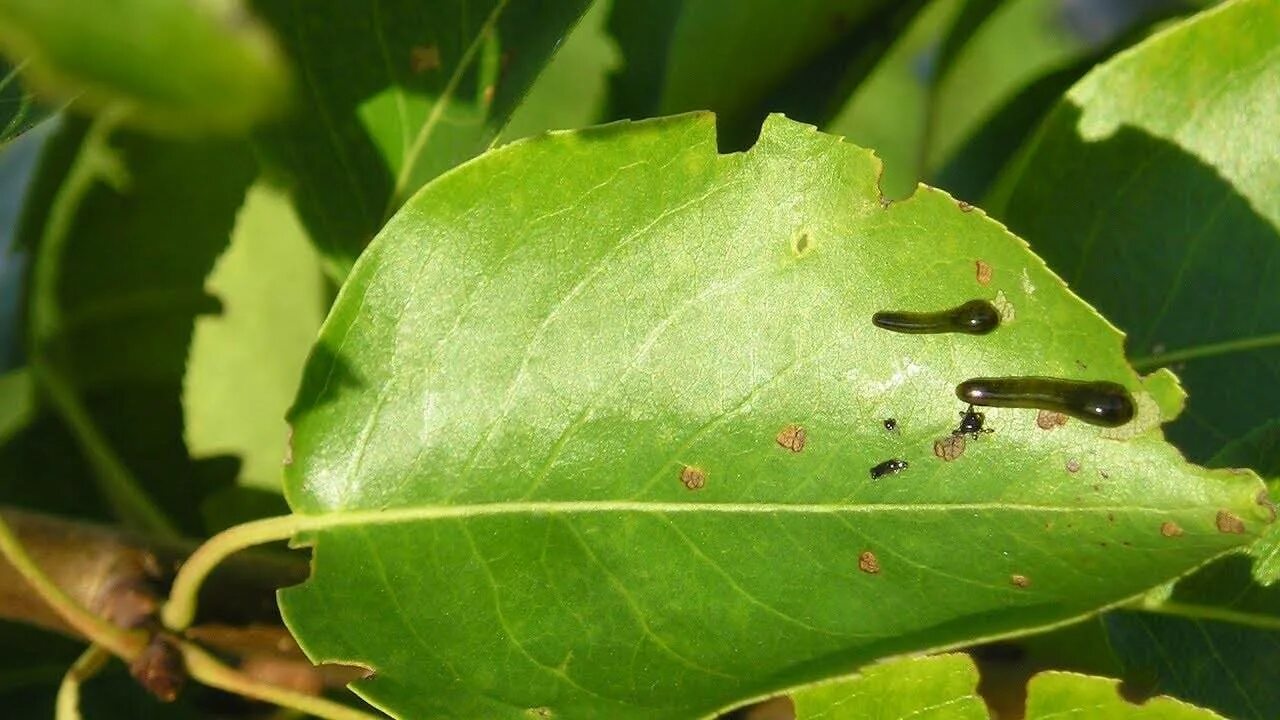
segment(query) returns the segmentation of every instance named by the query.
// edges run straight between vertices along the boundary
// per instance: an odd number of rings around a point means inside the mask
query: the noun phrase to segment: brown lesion
[[[1230,534],[1244,534],[1246,531],[1246,527],[1242,519],[1236,515],[1226,510],[1219,510],[1214,521],[1219,532]]]
[[[878,559],[874,553],[870,551],[863,551],[859,556],[858,566],[861,571],[870,574],[878,574],[881,570]]]
[[[795,453],[799,453],[803,451],[807,443],[807,433],[804,427],[794,424],[789,424],[780,430],[775,439],[778,445]]]
[[[691,466],[686,466],[681,470],[680,477],[680,481],[687,489],[692,491],[701,489],[705,486],[706,478],[706,472],[699,468]]]

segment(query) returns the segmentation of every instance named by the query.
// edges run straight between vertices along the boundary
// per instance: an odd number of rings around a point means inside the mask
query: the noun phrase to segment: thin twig
[[[190,677],[204,685],[249,698],[271,703],[283,707],[292,708],[304,713],[328,720],[384,720],[384,716],[358,710],[324,698],[307,695],[256,681],[222,663],[212,655],[190,641],[182,641],[180,647]]]

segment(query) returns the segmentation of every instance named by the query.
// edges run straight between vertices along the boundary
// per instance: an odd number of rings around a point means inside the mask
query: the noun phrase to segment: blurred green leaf
[[[808,0],[782,4],[765,0],[716,0],[688,4],[677,0],[615,0],[609,26],[621,48],[624,64],[611,83],[610,118],[638,118],[694,110],[715,111],[722,149],[744,149],[756,136],[767,113],[778,111],[809,122],[825,122],[839,105],[839,100],[867,75],[898,32],[925,2],[919,0],[895,3],[882,0]]]
[[[1114,612],[1105,617],[1112,647],[1139,689],[1171,695],[1208,707],[1238,720],[1270,720],[1280,715],[1280,685],[1276,681],[1276,668],[1280,666],[1280,584],[1264,588],[1251,581],[1251,559],[1241,554],[1219,560],[1177,583],[1167,601],[1153,605],[1154,612]]]
[[[619,54],[616,46],[604,28],[611,8],[611,0],[595,0],[579,23],[569,34],[516,109],[500,137],[503,143],[549,130],[581,128],[598,122],[604,113],[608,76],[619,64]]]
[[[959,6],[958,0],[934,0],[898,38],[863,84],[850,95],[844,106],[824,128],[829,132],[847,137],[854,142],[873,149],[885,164],[880,184],[885,197],[899,200],[911,194],[920,178],[919,165],[925,118],[925,109],[932,80],[934,48],[945,38]]]
[[[25,87],[19,78],[26,63],[22,60],[12,64],[0,60],[0,145],[6,143],[30,129],[50,114],[49,108],[38,101]]]
[[[1128,334],[1127,349],[1139,369],[1173,365],[1190,391],[1189,408],[1169,429],[1169,436],[1194,460],[1205,460],[1231,440],[1274,417],[1280,390],[1274,380],[1280,365],[1280,298],[1272,290],[1279,280],[1280,143],[1274,99],[1280,96],[1280,57],[1272,52],[1280,38],[1280,4],[1244,0],[1225,4],[1160,33],[1096,69],[1073,88],[1042,129],[1032,147],[1001,179],[994,201],[1000,216],[1030,241],[1082,296],[1094,302]]]
[[[85,0],[1,0],[0,5],[0,45],[15,63],[21,62],[33,85],[59,101],[74,100],[74,107],[90,111],[116,108],[128,121],[147,130],[169,134],[213,132],[238,133],[279,111],[287,102],[288,75],[272,37],[236,0],[173,2],[169,0],[118,0],[108,3]]]
[[[232,141],[176,141],[156,139],[132,132],[101,133],[80,120],[69,120],[47,145],[43,164],[34,183],[24,222],[24,244],[33,255],[27,302],[28,356],[45,404],[72,432],[83,455],[96,469],[88,478],[81,474],[49,483],[50,489],[78,481],[80,494],[97,498],[120,513],[143,495],[180,529],[195,535],[200,532],[199,500],[207,490],[233,477],[235,461],[192,462],[183,442],[180,396],[195,316],[219,311],[219,302],[204,291],[205,278],[226,245],[235,213],[256,170],[249,147]],[[13,458],[43,456],[54,447],[66,448],[65,431],[50,417],[41,429],[14,439],[25,446],[10,448]],[[16,472],[38,488],[47,467],[19,463]]]
[[[4,443],[11,436],[30,423],[35,413],[32,381],[29,372],[25,367],[0,375],[0,444]]]
[[[751,152],[717,156],[712,116],[694,115],[534,138],[494,151],[431,184],[402,210],[362,257],[322,330],[293,411],[293,463],[286,472],[286,494],[314,550],[314,576],[281,596],[289,625],[313,660],[361,662],[375,673],[356,687],[367,699],[402,716],[695,717],[804,682],[848,672],[875,659],[1062,623],[1121,601],[1253,539],[1269,518],[1255,503],[1257,479],[1188,466],[1157,428],[1180,397],[1165,372],[1142,381],[1123,361],[1120,336],[999,225],[931,189],[885,208],[876,189],[877,164],[869,152],[775,115]],[[955,462],[940,461],[933,448],[957,423],[956,383],[975,374],[1038,374],[1118,380],[1135,393],[1142,415],[1117,434],[1075,420],[1054,431],[1038,429],[1034,411],[991,409],[986,417],[995,434],[972,442]],[[1017,314],[988,336],[899,336],[868,322],[877,309],[942,309],[977,296],[995,298]],[[906,471],[873,482],[867,471],[890,457],[909,461]],[[994,269],[987,287],[975,277],[975,258]],[[1219,530],[1221,517],[1239,518],[1244,534]],[[885,432],[883,418],[896,417],[898,433]]]
[[[258,133],[256,147],[290,189],[302,219],[332,274],[340,278],[389,216],[425,182],[486,149],[491,144],[559,42],[586,9],[589,0],[549,0],[543,3],[484,0],[474,3],[424,3],[417,0],[381,0],[371,6],[340,0],[256,0],[255,8],[277,32],[300,77],[300,96],[286,122]]]
[[[240,484],[279,492],[287,442],[285,415],[299,384],[305,359],[328,306],[319,257],[285,196],[261,181],[250,190],[238,216],[230,244],[206,282],[206,291],[220,301],[221,313],[197,317],[186,368],[183,395],[185,438],[193,457],[232,455],[240,459]]]

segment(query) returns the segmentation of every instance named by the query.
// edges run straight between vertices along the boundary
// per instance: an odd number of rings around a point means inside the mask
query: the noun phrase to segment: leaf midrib
[[[1204,506],[1152,507],[1129,505],[1048,505],[990,502],[968,503],[875,503],[847,504],[708,502],[584,501],[524,501],[453,505],[425,505],[374,510],[365,509],[349,510],[337,509],[313,514],[302,510],[293,516],[296,530],[316,530],[342,526],[392,524],[414,521],[514,515],[556,515],[626,513],[673,514],[768,514],[833,515],[873,513],[952,512],[994,511],[1003,512],[1077,513],[1081,510],[1162,514],[1204,510]]]

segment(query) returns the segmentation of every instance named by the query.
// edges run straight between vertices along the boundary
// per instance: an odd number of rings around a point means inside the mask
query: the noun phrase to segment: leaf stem
[[[99,489],[117,517],[132,529],[170,539],[179,537],[176,529],[143,490],[100,431],[56,361],[49,356],[49,345],[61,330],[61,311],[57,298],[60,262],[67,250],[75,212],[87,192],[99,178],[120,182],[122,173],[106,141],[122,116],[123,110],[108,110],[94,120],[82,140],[64,181],[52,201],[33,263],[31,286],[31,321],[28,342],[28,353],[33,376],[48,394],[54,407],[67,424],[93,466]]]
[[[194,619],[198,593],[201,585],[212,569],[230,555],[256,545],[290,538],[303,527],[305,518],[314,516],[287,515],[258,520],[234,526],[214,536],[198,547],[179,569],[175,576],[168,599],[160,612],[162,623],[171,631],[180,632],[189,627]]]
[[[76,660],[63,677],[56,696],[55,720],[82,720],[79,706],[80,700],[80,685],[97,674],[111,657],[110,653],[97,644],[91,644]]]
[[[132,660],[143,648],[145,640],[142,632],[125,630],[93,614],[73,600],[43,572],[27,552],[4,518],[0,515],[0,552],[45,602],[71,627],[97,645],[126,660]]]
[[[1207,344],[1131,359],[1131,365],[1140,372],[1169,365],[1174,363],[1214,356],[1280,346],[1280,333]]]
[[[212,655],[190,641],[182,641],[180,645],[185,664],[191,678],[205,685],[244,697],[272,703],[279,706],[291,708],[325,720],[382,720],[384,716],[361,711],[327,699],[287,690],[274,685],[258,682],[222,663]]]

